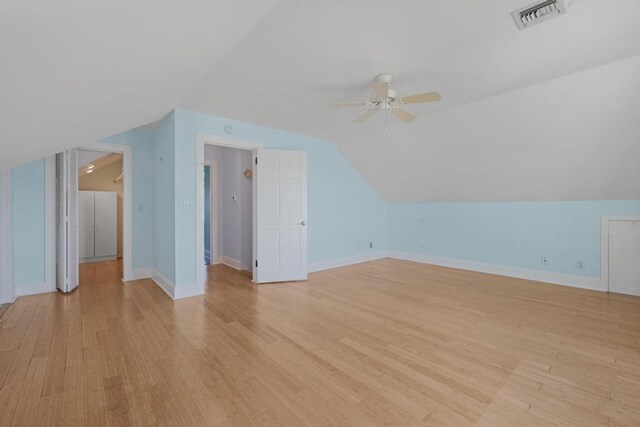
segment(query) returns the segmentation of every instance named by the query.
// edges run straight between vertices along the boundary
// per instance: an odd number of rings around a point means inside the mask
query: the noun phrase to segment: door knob
[[[302,220],[299,224],[303,226],[304,226],[308,223],[307,222],[303,220],[303,222]]]

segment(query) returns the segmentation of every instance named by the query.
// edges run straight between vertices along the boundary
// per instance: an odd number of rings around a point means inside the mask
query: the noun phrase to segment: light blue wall
[[[153,265],[154,219],[154,205],[153,188],[154,166],[153,162],[154,156],[153,151],[154,147],[153,143],[154,131],[136,129],[106,138],[99,142],[128,145],[132,147],[132,240],[132,268],[146,268]]]
[[[322,140],[277,130],[176,109],[176,255],[176,283],[195,283],[195,210],[183,210],[183,201],[195,201],[195,139],[198,132],[263,143],[266,148],[307,151],[308,155],[308,218],[309,228],[308,243],[310,263],[336,258],[387,250],[387,214],[386,203],[345,158],[333,144]],[[223,127],[228,124],[234,127],[233,135],[226,135]],[[373,249],[369,249],[369,241],[374,243]]]
[[[133,213],[133,268],[153,267],[169,280],[178,285],[195,283],[195,139],[197,133],[228,136],[223,129],[228,123],[234,127],[234,139],[260,142],[269,148],[307,151],[309,160],[308,202],[309,240],[309,263],[367,253],[391,250],[592,277],[600,276],[600,220],[602,215],[640,215],[640,201],[523,202],[519,203],[471,203],[387,204],[330,142],[276,130],[185,111],[177,110],[169,115],[153,130],[133,130],[102,140],[106,142],[131,145],[133,153],[132,201]],[[12,169],[13,199],[14,283],[28,285],[45,282],[44,179],[44,159]],[[542,254],[549,259],[545,267],[539,262]],[[577,268],[577,260],[585,262],[584,271]],[[192,209],[185,209],[184,201],[192,202]]]
[[[156,128],[154,139],[154,155],[153,159],[154,165],[154,248],[154,268],[170,281],[175,284],[176,271],[175,266],[176,249],[175,199],[175,151],[174,147],[175,135],[175,116],[172,111]]]
[[[576,275],[600,277],[600,239],[602,215],[640,215],[640,201],[527,202],[515,203],[444,203],[422,204],[389,204],[389,230],[391,250],[540,270]],[[585,269],[580,271],[577,267],[577,260],[585,262]],[[543,255],[548,257],[548,265],[543,266],[540,259]]]
[[[45,283],[45,186],[44,182],[45,172],[45,159],[41,159],[12,169],[13,227],[13,265],[14,285],[18,294],[21,294],[20,287],[24,285],[39,285]]]

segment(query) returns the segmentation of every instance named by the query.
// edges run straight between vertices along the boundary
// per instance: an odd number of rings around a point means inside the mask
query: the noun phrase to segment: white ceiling
[[[523,100],[509,103],[484,118],[494,124],[479,135],[474,133],[474,109],[454,111],[467,104],[640,53],[640,0],[597,1],[593,0],[568,0],[568,14],[520,33],[509,13],[527,4],[530,0],[405,0],[398,3],[380,0],[314,1],[281,0],[231,54],[209,76],[206,81],[182,104],[183,108],[325,138],[334,143],[386,199],[391,201],[558,200],[640,197],[640,189],[630,188],[628,175],[622,192],[609,186],[593,185],[596,178],[580,175],[588,181],[572,184],[562,178],[568,169],[591,170],[600,159],[587,156],[599,143],[594,138],[584,142],[578,154],[557,148],[562,146],[553,133],[548,140],[535,142],[549,145],[554,174],[542,172],[551,165],[540,164],[549,157],[522,160],[524,156],[544,146],[528,146],[517,139],[494,148],[492,127],[499,132],[504,120],[522,122],[526,117],[498,117],[514,106],[535,111],[547,109],[547,103],[557,104],[563,95],[551,93],[534,105]],[[384,139],[384,119],[380,114],[361,126],[351,122],[362,110],[327,107],[330,102],[365,100],[371,96],[368,84],[375,74],[388,71],[395,74],[394,88],[402,95],[438,90],[444,98],[440,104],[406,106],[421,118],[409,125],[400,124],[392,117],[389,135]],[[512,188],[507,178],[520,169],[529,175]],[[630,159],[614,150],[610,161]],[[560,120],[574,113],[561,108]],[[589,90],[588,86],[575,88],[568,94]],[[597,101],[610,99],[605,92]]]
[[[158,119],[177,105],[204,80],[206,74],[230,52],[274,4],[277,0],[68,0],[62,1],[30,0],[26,1],[3,1],[0,16],[0,154],[0,168],[41,157],[61,149],[81,145]]]
[[[176,106],[327,139],[335,144],[388,201],[535,200],[586,199],[640,197],[630,180],[635,178],[627,163],[640,163],[637,126],[632,115],[638,107],[637,61],[567,77],[563,85],[552,79],[640,54],[640,0],[568,0],[568,14],[520,33],[509,14],[530,0],[407,0],[392,2],[385,0],[251,0],[126,1],[68,0],[61,2],[5,2],[0,19],[0,50],[3,60],[0,69],[0,167],[32,159],[154,121]],[[402,95],[437,90],[444,96],[440,104],[406,106],[420,118],[409,126],[392,121],[389,134],[385,136],[383,116],[376,116],[363,126],[350,123],[361,110],[328,108],[330,102],[365,100],[370,96],[369,81],[379,72],[393,72],[396,77],[393,87]],[[519,132],[531,116],[558,124],[542,132]],[[515,91],[548,81],[539,92]],[[610,172],[605,180],[588,171]],[[613,78],[612,91],[602,79]]]

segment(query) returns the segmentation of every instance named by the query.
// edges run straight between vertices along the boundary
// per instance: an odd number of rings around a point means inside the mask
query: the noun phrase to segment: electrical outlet
[[[193,205],[191,201],[184,201],[184,209],[187,210],[191,210],[193,207]]]
[[[585,263],[582,261],[578,260],[577,263],[577,269],[582,270],[586,269],[585,268]]]
[[[544,265],[548,265],[548,260],[547,256],[541,256],[541,264]]]
[[[420,223],[424,223],[424,217],[421,217],[420,219]]]

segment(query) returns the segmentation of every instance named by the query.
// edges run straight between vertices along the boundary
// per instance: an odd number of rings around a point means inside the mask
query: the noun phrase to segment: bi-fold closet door
[[[56,155],[56,280],[57,288],[63,292],[72,292],[78,285],[78,199],[77,150],[67,150]]]
[[[117,193],[104,191],[80,191],[78,199],[79,231],[79,254],[80,262],[103,261],[116,259],[117,255]]]

